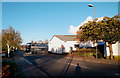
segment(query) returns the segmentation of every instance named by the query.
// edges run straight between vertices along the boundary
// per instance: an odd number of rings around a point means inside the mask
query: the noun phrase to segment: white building
[[[120,42],[119,41],[114,44],[112,44],[113,56],[120,56]],[[105,50],[106,56],[110,56],[110,51],[109,50],[108,43],[106,43],[106,49]]]
[[[54,53],[62,53],[62,49],[61,46],[63,45],[65,48],[64,52],[65,52],[69,53],[70,49],[70,47],[72,47],[74,51],[75,49],[76,51],[75,44],[78,44],[76,38],[75,40],[76,36],[74,35],[54,35],[50,41],[49,40],[48,47],[48,51],[50,51]],[[118,56],[119,55],[120,57],[120,42],[116,42],[115,44],[112,44],[113,56]],[[98,46],[103,45],[104,45],[103,48],[104,46],[103,51],[104,57],[110,56],[109,47],[108,48],[108,43],[104,44],[104,43],[105,42],[102,41],[98,42],[97,46],[98,44]],[[97,44],[93,44],[93,42],[89,41],[87,41],[84,45],[84,43],[81,42],[79,45],[80,47],[84,47],[85,44],[85,46],[86,47],[95,47],[96,45]]]
[[[76,36],[74,35],[54,35],[50,41],[49,40],[48,47],[48,51],[50,51],[54,53],[62,53],[62,47],[61,48],[62,44],[64,47],[64,51],[63,52],[65,53],[69,53],[70,51],[70,47],[72,47],[74,51],[75,50],[76,50],[75,46],[73,45],[78,44],[76,38],[75,40]]]

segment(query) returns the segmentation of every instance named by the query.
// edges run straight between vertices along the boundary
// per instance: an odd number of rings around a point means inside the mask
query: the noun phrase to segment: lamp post
[[[95,20],[96,18],[96,7],[90,4],[89,3],[88,7],[94,7],[95,9]]]
[[[96,18],[96,7],[90,4],[89,3],[88,7],[94,7],[95,9],[95,20]],[[97,40],[96,42],[96,60],[97,58]]]

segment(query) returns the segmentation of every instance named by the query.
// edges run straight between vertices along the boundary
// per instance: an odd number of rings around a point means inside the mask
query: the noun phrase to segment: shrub
[[[102,54],[100,52],[98,55],[98,59],[102,59]]]
[[[88,49],[82,48],[84,49],[78,49],[73,52],[83,53],[86,52],[87,53],[91,53],[96,52],[96,50],[94,49]],[[98,53],[100,51],[98,50],[97,50]]]
[[[86,49],[85,48],[81,49],[75,50],[73,54],[76,55],[78,55],[84,57],[89,57],[94,55],[95,57],[96,53],[96,50],[94,49]],[[98,49],[97,51],[99,53],[100,53]],[[101,56],[101,55],[100,54],[100,56]]]
[[[16,66],[17,66],[15,62],[8,61],[4,61],[3,63],[2,61],[2,74],[1,78],[10,78],[14,77],[14,72],[16,68]]]
[[[84,57],[88,57],[93,56],[93,53],[80,53],[78,54],[74,54],[77,55]]]

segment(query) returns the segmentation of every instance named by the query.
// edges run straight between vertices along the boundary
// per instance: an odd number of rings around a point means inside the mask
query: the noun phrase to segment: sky
[[[76,30],[76,27],[80,26],[82,23],[87,22],[88,19],[93,20],[95,17],[95,11],[94,7],[90,8],[89,6],[88,8],[88,4],[92,4],[92,5],[96,6],[96,15],[97,19],[99,17],[101,18],[105,16],[112,17],[118,14],[118,2],[2,2],[2,29],[5,29],[11,26],[16,30],[20,32],[23,40],[23,44],[24,44],[31,41],[31,40],[35,41],[44,40],[49,40],[55,35],[71,35],[76,33],[72,32],[70,32]]]
[[[118,2],[120,0],[0,0],[3,2]]]

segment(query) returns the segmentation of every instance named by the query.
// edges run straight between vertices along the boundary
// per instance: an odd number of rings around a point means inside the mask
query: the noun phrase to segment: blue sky
[[[118,3],[116,2],[3,2],[2,5],[2,29],[5,29],[9,27],[9,26],[13,26],[14,29],[19,31],[20,32],[23,39],[23,44],[32,40],[36,41],[40,40],[44,40],[48,39],[49,40],[51,39],[53,35],[67,35],[71,34],[69,32],[70,25],[77,26],[87,19],[87,17],[90,16],[94,18],[95,16],[95,9],[93,8],[88,7],[88,4],[94,4],[92,5],[96,6],[96,12],[97,16],[96,17],[101,17],[105,16],[112,17],[117,14],[118,14]]]

